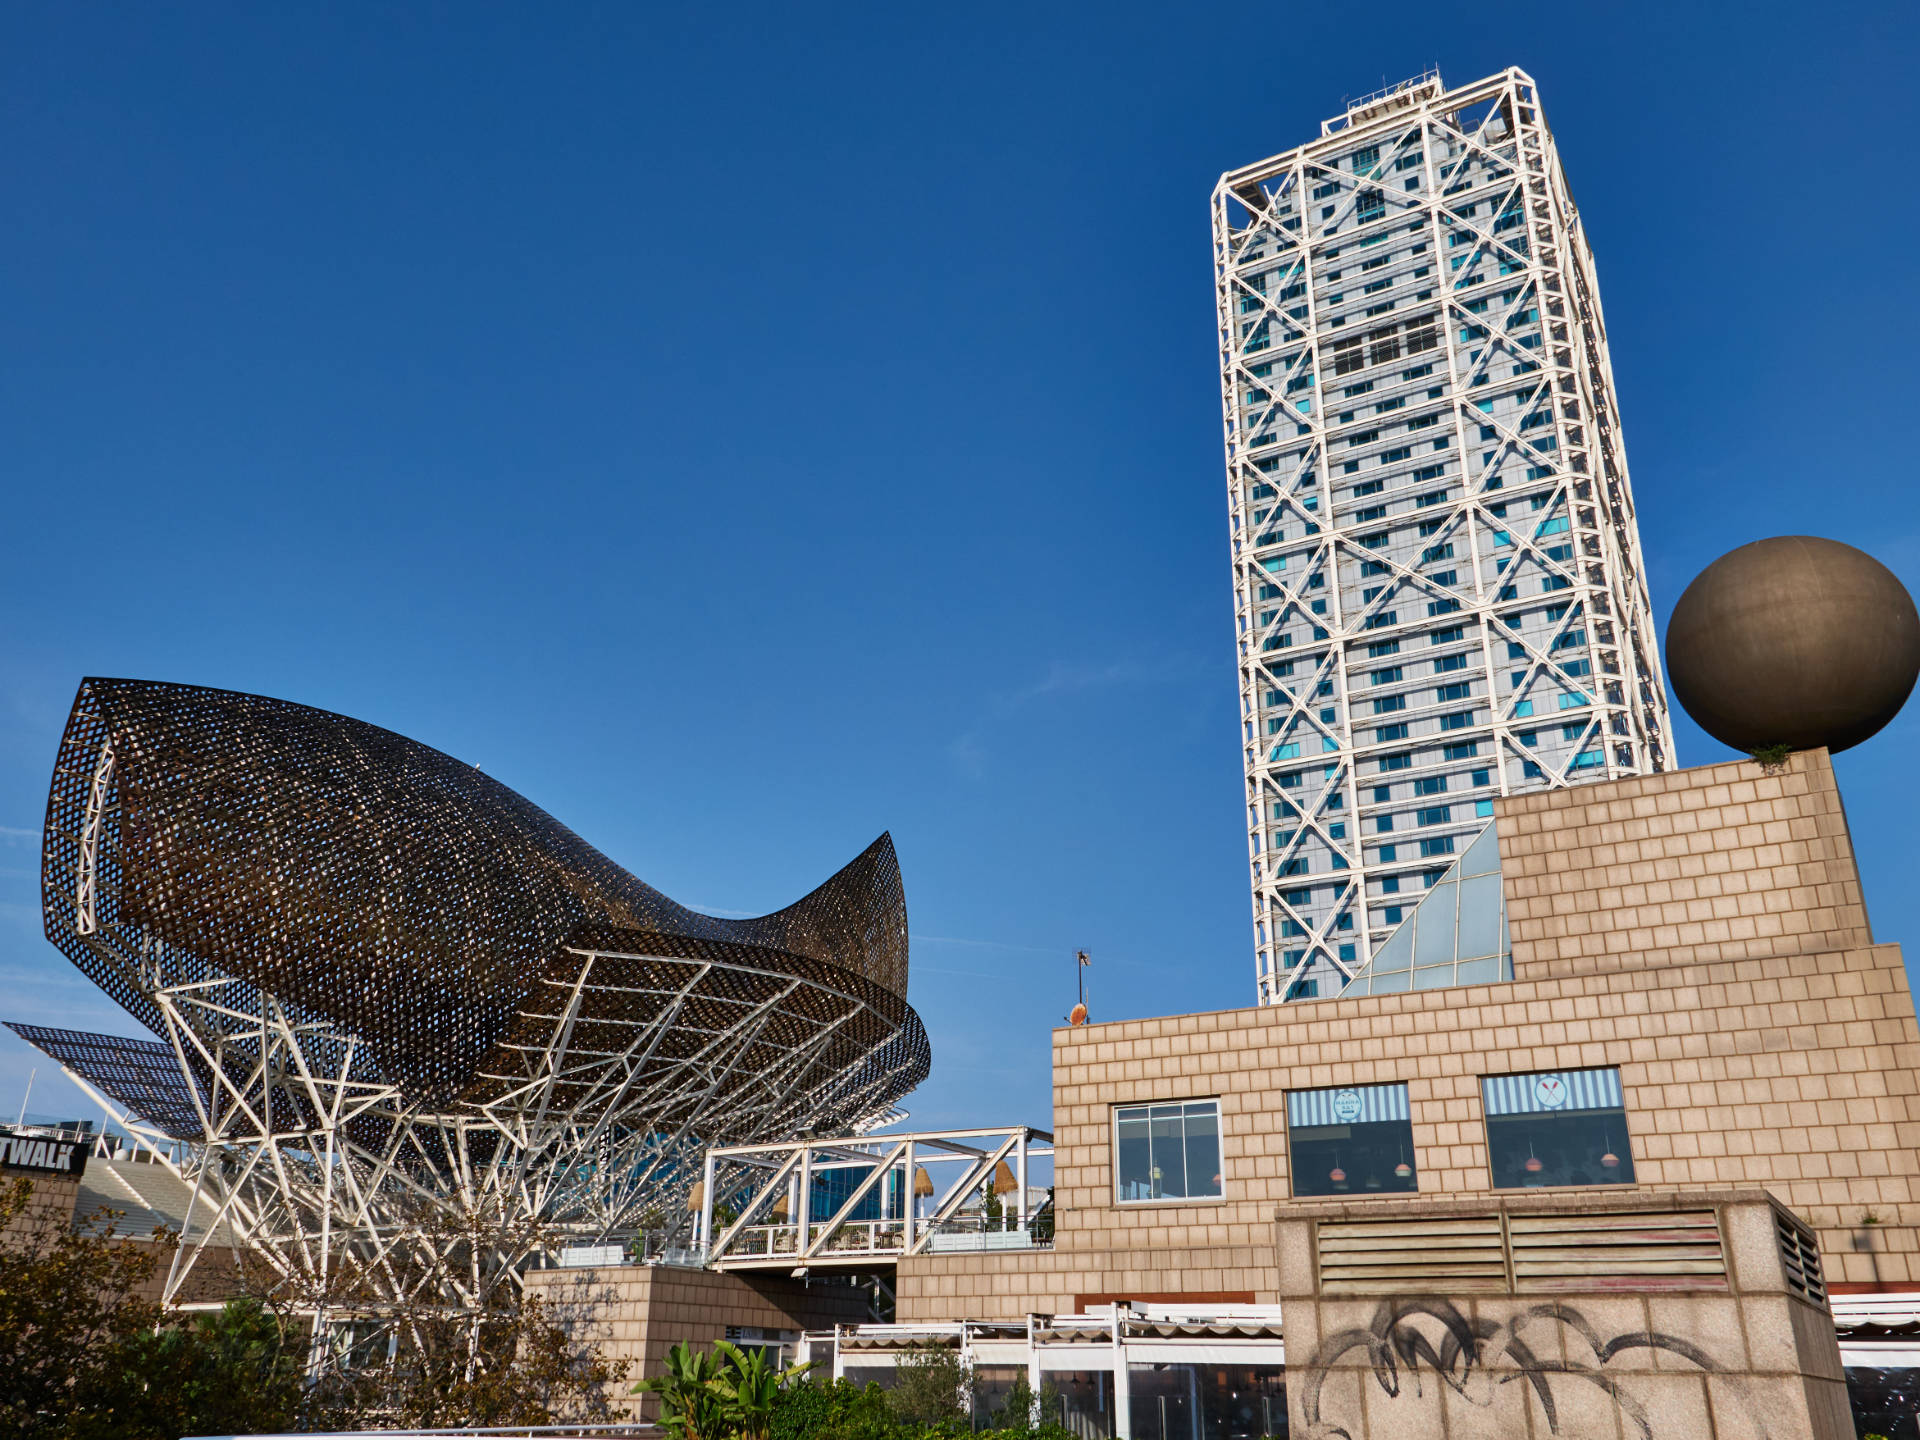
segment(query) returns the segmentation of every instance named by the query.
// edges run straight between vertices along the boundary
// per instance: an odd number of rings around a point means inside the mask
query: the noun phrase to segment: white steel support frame
[[[1004,1163],[1015,1176],[1016,1199],[1008,1207],[1008,1233],[1029,1233],[1035,1216],[1026,1197],[1033,1160],[1052,1160],[1052,1134],[1029,1127],[984,1128],[814,1139],[781,1144],[714,1147],[707,1153],[698,1234],[709,1264],[720,1269],[792,1269],[890,1266],[902,1257],[925,1253],[932,1236],[953,1225],[962,1207],[989,1183]],[[815,1175],[835,1167],[856,1170],[862,1176],[827,1219],[814,1223],[809,1202]],[[916,1179],[924,1169],[934,1189],[924,1214],[914,1193]],[[851,1217],[878,1190],[880,1218],[857,1222]],[[734,1200],[740,1201],[732,1219],[716,1229],[717,1210]],[[772,1218],[783,1199],[787,1207],[784,1217]]]
[[[1434,72],[1354,103],[1314,142],[1222,177],[1213,195],[1213,234],[1259,999],[1286,1000],[1309,978],[1336,991],[1392,931],[1382,882],[1414,882],[1452,862],[1431,845],[1464,841],[1485,825],[1476,803],[1497,794],[1661,771],[1671,763],[1668,714],[1593,262],[1530,76],[1515,69],[1449,92]]]
[[[379,1294],[356,1302],[356,1319],[419,1300],[453,1311],[478,1309],[490,1287],[514,1283],[535,1245],[602,1243],[642,1227],[689,1230],[695,1219],[685,1204],[704,1148],[713,1137],[800,1130],[829,1114],[827,1100],[806,1091],[807,1061],[839,1026],[815,1022],[779,1063],[743,1075],[742,1058],[751,1046],[761,1056],[768,1027],[801,1033],[790,1002],[801,987],[825,985],[788,976],[723,1028],[700,1028],[688,1019],[688,999],[715,968],[753,971],[743,963],[643,955],[658,984],[630,996],[634,1015],[618,1048],[588,1051],[574,1043],[574,1022],[603,953],[579,949],[579,972],[567,983],[550,982],[521,1011],[545,1021],[546,1042],[521,1048],[515,1083],[496,1083],[486,1101],[435,1109],[409,1103],[394,1086],[366,1079],[353,1037],[331,1032],[241,981],[182,979],[164,943],[142,945],[140,988],[155,1002],[192,1097],[202,1134],[187,1144],[130,1111],[69,1065],[62,1067],[141,1147],[192,1191],[192,1200],[162,1299],[172,1305],[210,1246],[237,1243],[263,1263],[296,1304],[325,1312],[330,1280],[349,1259]],[[884,1071],[875,1066],[871,1095],[854,1097],[859,1130],[895,1120]],[[433,1262],[450,1243],[466,1258],[459,1266]],[[654,1063],[670,1031],[680,1059]],[[418,1293],[430,1273],[442,1293]],[[844,1114],[848,1098],[836,1092],[830,1106]]]

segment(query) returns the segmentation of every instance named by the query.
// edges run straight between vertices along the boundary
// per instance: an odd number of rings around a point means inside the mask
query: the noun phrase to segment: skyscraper
[[[1213,196],[1213,228],[1256,948],[1262,1002],[1336,994],[1487,824],[1493,795],[1662,770],[1672,763],[1666,706],[1593,260],[1531,77],[1511,69],[1453,91],[1433,72],[1353,103],[1305,146],[1222,176]]]

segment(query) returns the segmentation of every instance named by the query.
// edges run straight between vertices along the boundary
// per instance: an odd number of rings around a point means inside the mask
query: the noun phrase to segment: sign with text
[[[40,1133],[0,1125],[0,1168],[77,1176],[83,1173],[91,1146],[91,1137]]]

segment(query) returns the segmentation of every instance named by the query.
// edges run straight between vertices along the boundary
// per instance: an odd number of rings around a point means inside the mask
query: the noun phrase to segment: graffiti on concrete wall
[[[1636,1393],[1649,1368],[1648,1352],[1659,1352],[1659,1369],[1718,1376],[1717,1393],[1736,1398],[1755,1440],[1767,1440],[1768,1431],[1739,1378],[1729,1376],[1702,1347],[1678,1336],[1642,1328],[1604,1336],[1576,1307],[1555,1301],[1522,1307],[1503,1321],[1468,1315],[1443,1297],[1402,1297],[1382,1301],[1369,1324],[1329,1335],[1306,1364],[1295,1369],[1307,1431],[1302,1440],[1358,1440],[1370,1436],[1416,1434],[1450,1403],[1488,1411],[1510,1410],[1513,1434],[1529,1434],[1523,1407],[1535,1403],[1549,1435],[1584,1435],[1598,1410],[1617,1415],[1643,1440],[1694,1440],[1694,1427],[1659,1401]],[[1486,1433],[1505,1433],[1504,1415],[1485,1416]],[[1364,1400],[1359,1392],[1370,1375],[1381,1395]],[[1351,1386],[1329,1384],[1340,1375],[1354,1377]]]

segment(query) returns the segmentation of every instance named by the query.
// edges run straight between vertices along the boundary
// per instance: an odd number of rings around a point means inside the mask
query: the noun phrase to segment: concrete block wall
[[[1722,1238],[1726,1276],[1685,1290],[1677,1277],[1640,1293],[1570,1280],[1564,1293],[1343,1297],[1320,1292],[1315,1229],[1322,1220],[1429,1219],[1442,1213],[1617,1214],[1621,1198],[1591,1191],[1519,1195],[1492,1202],[1348,1202],[1294,1207],[1279,1222],[1282,1324],[1286,1336],[1289,1414],[1293,1433],[1385,1437],[1421,1436],[1526,1437],[1546,1433],[1638,1440],[1643,1436],[1765,1440],[1786,1436],[1852,1440],[1854,1432],[1838,1346],[1826,1311],[1796,1293],[1782,1264],[1773,1201],[1762,1191],[1697,1191],[1687,1203],[1713,1209]],[[1639,1194],[1624,1209],[1658,1209],[1663,1199]]]

